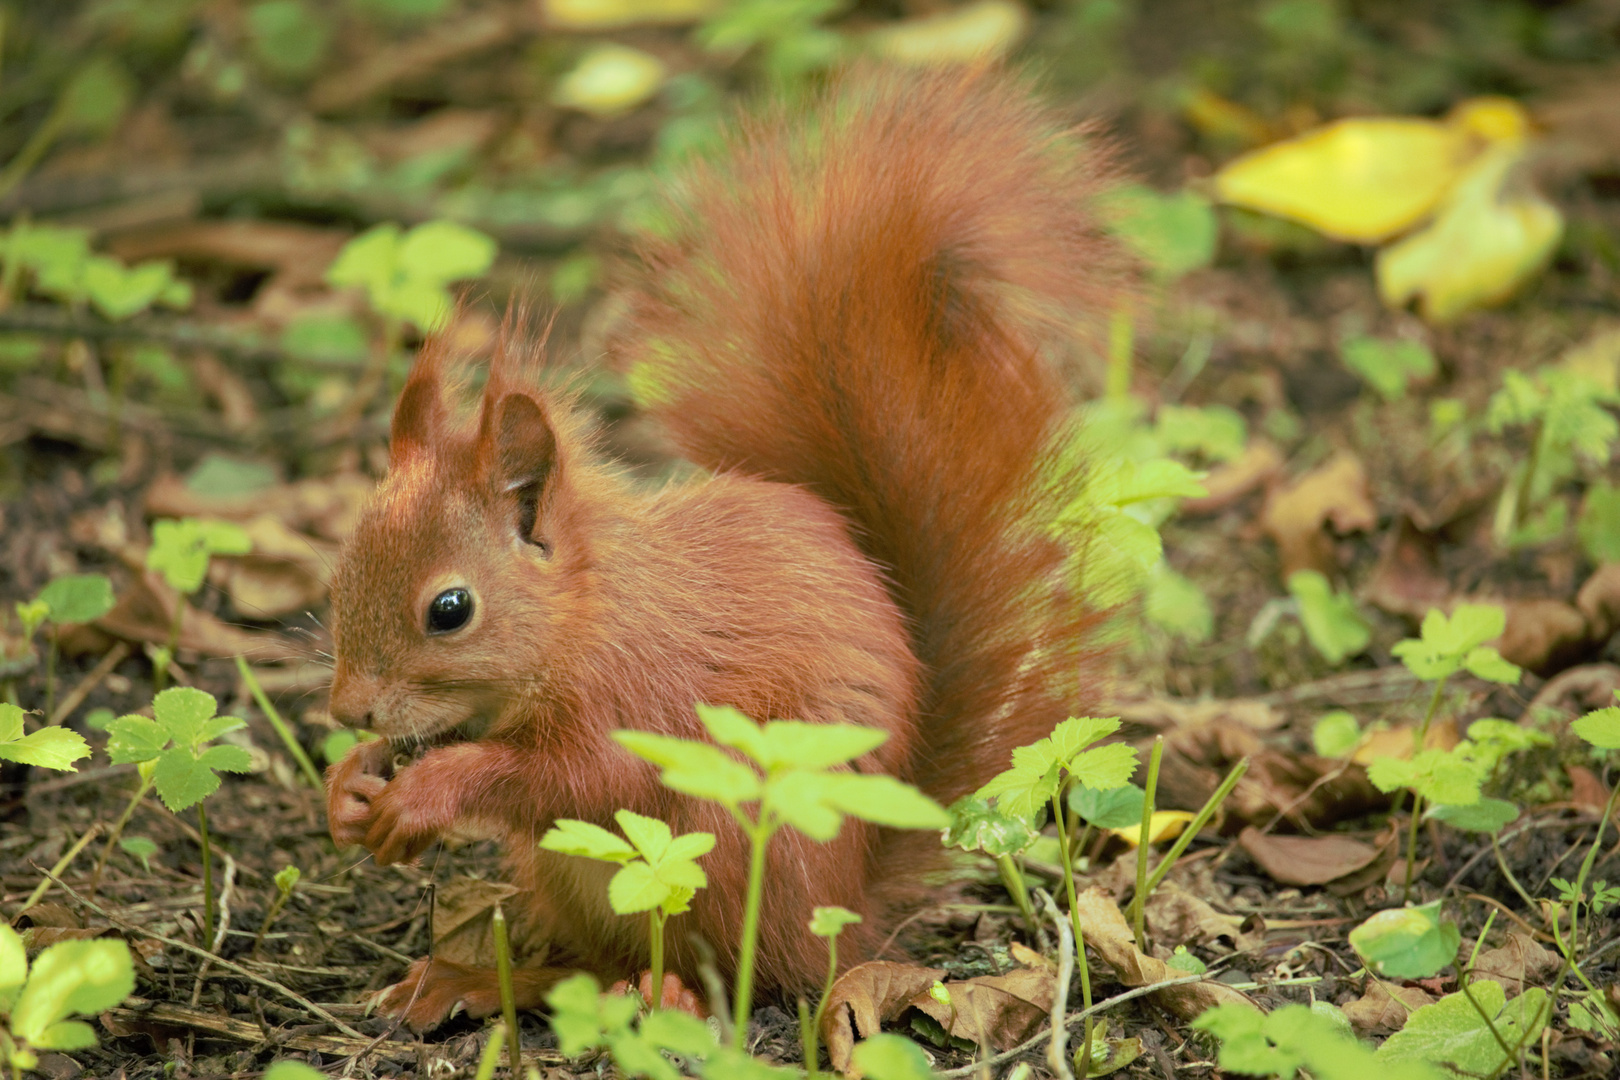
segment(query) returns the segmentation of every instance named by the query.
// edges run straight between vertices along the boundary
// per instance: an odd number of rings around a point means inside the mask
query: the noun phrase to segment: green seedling
[[[219,788],[221,780],[216,770],[241,773],[249,770],[252,761],[246,749],[232,745],[211,745],[216,738],[247,726],[240,718],[216,716],[217,703],[213,696],[199,689],[179,687],[158,692],[153,702],[154,719],[128,714],[109,725],[108,753],[114,764],[153,762],[150,783],[171,813],[196,806],[202,859],[205,908],[204,942],[212,942],[216,902],[213,891],[211,851],[204,800]],[[142,788],[131,806],[145,794]]]
[[[1594,563],[1620,562],[1620,487],[1600,479],[1594,481],[1587,489],[1576,524],[1576,534],[1583,550]]]
[[[1412,759],[1379,758],[1369,769],[1369,779],[1384,792],[1404,788],[1413,790],[1414,800],[1407,842],[1403,902],[1409,902],[1416,855],[1417,830],[1424,800],[1465,805],[1478,801],[1484,773],[1465,747],[1446,751],[1423,749],[1428,731],[1438,711],[1446,682],[1461,669],[1482,679],[1507,685],[1517,684],[1522,672],[1485,642],[1501,637],[1506,625],[1505,611],[1497,605],[1458,604],[1449,618],[1437,610],[1430,610],[1423,620],[1419,638],[1400,641],[1391,650],[1416,677],[1435,683],[1427,709],[1415,734]]]
[[[343,412],[345,419],[358,420],[381,390],[391,358],[398,352],[406,322],[428,333],[447,326],[454,305],[448,286],[454,282],[482,277],[493,263],[498,247],[492,238],[449,220],[439,220],[421,224],[406,232],[394,223],[379,224],[349,241],[326,271],[326,282],[337,288],[360,288],[382,322],[382,332]]]
[[[63,771],[77,771],[73,762],[90,756],[90,750],[83,737],[76,732],[60,727],[47,726],[25,735],[25,711],[13,704],[0,701],[0,759]]]
[[[1510,427],[1528,427],[1531,432],[1530,454],[1504,489],[1494,522],[1495,539],[1504,546],[1539,538],[1545,530],[1526,527],[1532,511],[1542,508],[1560,484],[1576,475],[1579,461],[1584,460],[1599,468],[1608,461],[1611,445],[1620,431],[1620,423],[1608,408],[1620,402],[1620,395],[1572,368],[1558,365],[1529,374],[1511,369],[1505,372],[1503,386],[1491,399],[1486,416],[1489,431],[1498,434]]]
[[[150,858],[159,851],[158,845],[150,838],[139,836],[121,836],[118,840],[118,845],[121,850],[139,860],[145,872],[150,873]]]
[[[812,934],[826,938],[828,942],[828,969],[822,992],[812,1019],[806,1015],[801,1001],[801,1034],[803,1042],[804,1064],[809,1080],[817,1080],[819,1065],[819,1050],[817,1037],[837,975],[837,938],[845,926],[863,921],[860,915],[838,906],[821,906],[814,909],[809,927]]]
[[[846,815],[891,828],[946,828],[951,822],[945,810],[927,796],[890,776],[833,770],[871,752],[888,739],[888,732],[847,724],[823,724],[776,720],[760,725],[733,708],[697,705],[697,715],[715,742],[744,754],[754,767],[741,763],[716,746],[649,732],[619,730],[613,737],[628,750],[662,768],[662,783],[678,792],[719,803],[729,811],[749,838],[751,849],[750,872],[739,953],[733,1036],[735,1048],[741,1050],[751,1012],[753,973],[758,934],[760,906],[769,841],[780,828],[789,825],[814,840],[826,843],[838,835]]]
[[[159,519],[152,526],[152,544],[146,555],[146,568],[160,574],[168,585],[178,594],[166,646],[156,651],[154,659],[154,678],[160,692],[167,683],[168,667],[178,646],[188,597],[197,593],[205,580],[210,560],[214,555],[242,555],[252,551],[252,540],[243,528],[232,523],[209,519]]]
[[[1380,911],[1348,933],[1349,942],[1372,972],[1387,978],[1404,979],[1429,978],[1456,961],[1461,938],[1455,922],[1441,918],[1441,902],[1437,900],[1430,904]]]
[[[254,60],[270,74],[284,79],[299,80],[311,75],[325,58],[332,36],[332,27],[317,9],[301,0],[264,0],[252,5],[246,12],[246,26]]]
[[[851,1060],[860,1075],[877,1080],[935,1080],[935,1075],[930,1068],[927,1057],[919,1046],[900,1035],[880,1032],[858,1043],[853,1050]]]
[[[66,84],[51,110],[0,174],[0,197],[7,195],[26,177],[60,138],[78,134],[95,136],[109,134],[120,121],[133,95],[133,83],[122,67],[110,59],[96,58],[85,64]]]
[[[1342,590],[1336,590],[1324,575],[1314,570],[1299,570],[1289,576],[1287,586],[1298,607],[1299,617],[1308,639],[1319,654],[1330,664],[1335,666],[1365,650],[1372,639],[1370,627],[1357,611],[1353,598]]]
[[[1393,340],[1368,337],[1353,337],[1342,342],[1338,348],[1345,365],[1358,375],[1388,403],[1405,398],[1411,380],[1426,381],[1434,377],[1438,369],[1436,359],[1427,345],[1417,341],[1399,339]]]
[[[26,604],[20,602],[15,606],[28,641],[43,622],[50,623],[46,668],[46,717],[54,714],[59,627],[65,624],[87,623],[103,616],[114,607],[115,600],[110,579],[98,574],[71,574],[60,576],[49,582],[34,600]]]
[[[511,1034],[509,1054],[510,1076],[518,1077],[521,1067],[521,1049],[512,976],[512,957],[507,920],[501,905],[497,900],[492,911],[492,932],[497,964],[497,978],[502,1008],[502,1026],[493,1034],[498,1035],[505,1031]],[[493,1064],[498,1048],[486,1050],[485,1059],[488,1063],[489,1073],[493,1073]],[[480,1062],[480,1073],[485,1069],[485,1062]],[[497,1041],[492,1035],[491,1044],[495,1045]]]
[[[175,276],[173,262],[166,260],[147,261],[131,267],[112,257],[91,252],[88,230],[35,225],[19,221],[0,240],[0,276],[6,296],[14,295],[25,273],[30,274],[34,291],[73,306],[88,304],[104,317],[119,322],[158,305],[180,309],[189,307],[193,298],[192,286]]]
[[[766,76],[781,89],[791,88],[806,79],[833,66],[850,49],[847,40],[836,31],[819,24],[850,6],[846,0],[744,0],[722,6],[699,26],[695,39],[706,52],[736,58],[755,49]]]
[[[1019,818],[1038,828],[1039,818],[1049,808],[1060,833],[1059,844],[1082,990],[1083,1007],[1088,1011],[1092,1005],[1091,987],[1073,877],[1073,858],[1067,836],[1063,836],[1064,818],[1061,797],[1064,787],[1071,784],[1106,790],[1126,785],[1137,767],[1136,752],[1125,743],[1093,745],[1119,730],[1119,718],[1071,718],[1058,725],[1051,735],[1031,745],[1013,750],[1013,767],[994,777],[976,793],[977,797],[996,800],[996,808],[1004,815]],[[1092,1046],[1093,1022],[1088,1015],[1083,1046]]]
[[[657,1080],[680,1080],[682,1074],[664,1055],[665,1051],[690,1059],[712,1058],[716,1051],[714,1038],[707,1024],[679,1010],[659,1010],[644,1015],[638,1027],[633,1025],[640,1004],[634,995],[603,995],[596,980],[587,974],[578,974],[557,985],[545,998],[552,1011],[551,1023],[563,1055],[573,1057],[593,1049],[607,1049],[620,1069],[628,1076],[645,1076]]]
[[[491,1027],[489,1037],[481,1053],[474,1075],[474,1080],[493,1080],[501,1050],[507,1039],[509,1024],[504,1019]],[[518,1066],[513,1066],[511,1075],[515,1077],[518,1073]],[[512,1044],[515,1054],[518,1040],[512,1039]]]
[[[616,863],[622,867],[609,882],[609,902],[615,913],[624,915],[648,912],[652,983],[652,1008],[660,1009],[664,968],[664,930],[669,916],[686,912],[696,891],[707,886],[707,877],[695,860],[713,850],[716,840],[713,834],[702,832],[674,836],[666,823],[621,809],[614,816],[629,842],[596,825],[572,819],[561,819],[538,841],[541,848],[558,853]]]
[[[1026,819],[1002,814],[986,800],[970,795],[959,800],[948,809],[953,821],[943,837],[943,843],[969,851],[981,851],[994,858],[1002,881],[1017,905],[1027,927],[1034,928],[1036,920],[1025,880],[1015,857],[1036,842],[1039,834]]]
[[[274,922],[290,900],[293,891],[301,878],[301,872],[298,867],[290,865],[278,871],[272,878],[277,890],[277,895],[270,905],[255,937],[253,952],[254,959],[258,958],[264,939]]]
[[[238,655],[235,660],[240,677],[265,716],[275,730],[309,782],[316,790],[322,790],[324,786],[320,774],[287,723],[265,693],[245,657]],[[349,744],[337,757],[327,756],[328,763],[335,763],[358,739],[348,728],[332,734],[347,734],[351,736]]]
[[[1327,758],[1347,758],[1362,741],[1362,731],[1354,715],[1344,710],[1334,710],[1320,716],[1312,727],[1312,748],[1317,755]]]
[[[8,925],[0,922],[0,1053],[13,1080],[39,1065],[39,1051],[69,1051],[86,1049],[99,1044],[93,1026],[70,1018],[76,1015],[95,1015],[122,1003],[135,989],[133,962],[127,943],[114,939],[59,942],[41,951],[30,968],[22,937]]]
[[[1287,1004],[1268,1014],[1247,1005],[1232,1003],[1212,1007],[1197,1017],[1191,1025],[1220,1039],[1218,1063],[1224,1072],[1291,1080],[1304,1068],[1317,1080],[1444,1080],[1448,1073],[1424,1061],[1383,1062],[1356,1038],[1341,1010],[1319,1001],[1311,1005]]]
[[[1247,425],[1242,415],[1230,407],[1217,405],[1197,407],[1166,404],[1159,407],[1155,420],[1155,433],[1161,445],[1168,452],[1184,455],[1195,455],[1213,463],[1231,461],[1242,455],[1248,443]]]

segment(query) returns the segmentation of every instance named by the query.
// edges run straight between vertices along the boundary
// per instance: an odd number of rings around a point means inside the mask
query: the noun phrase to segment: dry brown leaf
[[[338,554],[337,545],[293,531],[276,518],[265,513],[243,525],[254,546],[249,556],[215,558],[210,566],[209,581],[230,595],[238,612],[247,617],[264,619],[300,612],[323,601]]]
[[[1274,443],[1262,438],[1255,438],[1238,458],[1222,464],[1211,470],[1202,482],[1206,492],[1204,496],[1182,500],[1179,512],[1183,515],[1213,514],[1225,509],[1272,480],[1284,466],[1284,457]]]
[[[1076,910],[1080,917],[1086,944],[1098,953],[1115,971],[1121,982],[1128,987],[1146,986],[1181,977],[1185,974],[1136,949],[1132,933],[1118,905],[1103,889],[1091,887],[1077,897]],[[1253,1002],[1234,988],[1212,979],[1162,989],[1150,995],[1157,1003],[1183,1020],[1190,1020],[1209,1008],[1225,1003],[1238,1003],[1253,1007]]]
[[[1587,619],[1592,638],[1599,641],[1605,640],[1620,629],[1620,563],[1605,563],[1582,584],[1576,596],[1575,606]]]
[[[1272,731],[1283,723],[1285,716],[1264,701],[1243,698],[1223,699],[1185,700],[1162,696],[1153,696],[1131,700],[1114,700],[1109,703],[1106,713],[1119,715],[1123,720],[1161,728],[1169,727],[1184,728],[1220,722],[1229,722],[1254,731]]]
[[[1280,836],[1264,833],[1251,826],[1245,828],[1239,836],[1239,844],[1273,880],[1290,885],[1322,885],[1367,867],[1380,856],[1380,848],[1346,836],[1328,834],[1319,836]]]
[[[1190,945],[1200,944],[1223,937],[1235,942],[1240,938],[1241,917],[1218,912],[1206,901],[1167,880],[1161,883],[1150,895],[1143,915],[1151,935],[1156,941]]]
[[[1549,599],[1503,601],[1507,616],[1506,630],[1496,645],[1505,659],[1534,672],[1542,673],[1563,668],[1582,651],[1588,639],[1588,619],[1576,608],[1564,602]]]
[[[188,604],[184,610],[179,638],[180,648],[211,656],[227,657],[241,655],[259,663],[298,659],[305,653],[301,647],[274,634],[250,631],[229,624]],[[168,641],[175,604],[181,600],[155,573],[145,572],[135,577],[131,585],[120,595],[114,608],[93,625],[106,633],[129,641],[163,644]]]
[[[1047,972],[1053,975],[1057,970],[1057,964],[1042,954],[1015,940],[1010,943],[1009,950],[1014,960],[1024,967]]]
[[[880,1031],[882,1022],[898,1017],[918,995],[943,978],[944,970],[886,961],[870,961],[851,968],[838,978],[828,996],[820,1033],[835,1071],[848,1075],[856,1035],[865,1038]]]
[[[211,497],[192,492],[178,476],[166,473],[152,482],[145,495],[145,513],[155,517],[215,517],[245,523],[264,515],[270,515],[292,530],[305,531],[328,540],[341,541],[351,532],[363,505],[374,486],[371,480],[356,473],[339,473],[329,477],[275,485],[247,496]]]
[[[1440,567],[1440,541],[1437,534],[1421,529],[1407,512],[1398,516],[1384,543],[1379,560],[1361,594],[1368,602],[1389,613],[1417,621],[1430,609],[1444,605],[1452,590]]]
[[[1410,758],[1416,733],[1414,725],[1402,725],[1397,727],[1377,728],[1368,732],[1351,756],[1352,761],[1360,765],[1367,765],[1380,757]],[[1424,749],[1449,750],[1457,745],[1461,738],[1454,720],[1445,717],[1432,723],[1424,739]]]
[[[1615,702],[1615,692],[1620,690],[1620,666],[1606,663],[1598,663],[1574,667],[1553,676],[1536,692],[1524,714],[1526,718],[1541,715],[1543,710],[1551,710],[1573,716],[1611,705]]]
[[[948,1005],[937,1000],[925,989],[910,1000],[908,1005],[930,1016],[951,1035],[979,1045],[987,1043],[998,1051],[1016,1045],[1032,1035],[1051,1011],[1056,979],[1049,971],[1021,968],[996,976],[982,976],[967,980],[945,982],[952,1002]]]
[[[432,920],[433,954],[436,958],[476,966],[493,967],[496,962],[492,924],[492,915],[495,904],[517,894],[520,890],[512,884],[463,877],[454,879],[436,889]]]
[[[1326,530],[1330,527],[1338,535],[1371,530],[1377,526],[1377,512],[1369,496],[1365,471],[1358,457],[1342,452],[1323,465],[1299,478],[1295,483],[1274,490],[1261,515],[1261,526],[1279,547],[1284,577],[1298,570],[1313,569],[1329,574],[1336,569],[1332,541]]]
[[[1482,951],[1469,978],[1489,978],[1499,982],[1510,997],[1522,993],[1526,985],[1538,984],[1560,966],[1561,958],[1520,931],[1512,929],[1501,947]]]
[[[1591,770],[1581,765],[1568,764],[1564,767],[1570,779],[1572,787],[1570,802],[1579,808],[1601,815],[1608,802],[1609,791],[1598,776]]]
[[[1402,1028],[1410,1012],[1435,1001],[1434,997],[1419,987],[1404,987],[1377,979],[1371,979],[1362,998],[1343,1005],[1343,1010],[1358,1034],[1365,1036],[1391,1033]]]

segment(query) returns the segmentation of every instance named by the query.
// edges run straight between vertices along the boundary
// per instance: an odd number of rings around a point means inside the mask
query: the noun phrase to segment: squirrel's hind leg
[[[386,1015],[400,1017],[413,1031],[424,1032],[445,1021],[460,1007],[471,1017],[480,1018],[501,1012],[501,1000],[496,969],[424,957],[413,962],[402,980],[380,992],[376,999],[378,1011]],[[569,967],[515,967],[512,977],[516,1009],[535,1010],[545,1006],[545,995],[560,982],[577,972]]]

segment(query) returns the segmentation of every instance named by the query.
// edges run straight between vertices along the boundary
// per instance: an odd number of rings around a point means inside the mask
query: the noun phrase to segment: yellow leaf
[[[541,4],[547,28],[554,30],[591,31],[643,24],[676,24],[696,21],[718,11],[724,0],[542,0]]]
[[[1203,87],[1197,87],[1189,93],[1183,103],[1183,115],[1194,128],[1204,135],[1237,143],[1246,147],[1261,145],[1272,141],[1277,134],[1272,125],[1252,109]]]
[[[1195,817],[1194,813],[1183,811],[1155,811],[1152,816],[1149,828],[1150,843],[1156,843],[1176,838]],[[1137,846],[1140,839],[1140,824],[1108,831],[1133,847]]]
[[[1377,242],[1408,229],[1433,211],[1475,149],[1476,141],[1468,131],[1441,122],[1410,118],[1344,119],[1296,138],[1277,143],[1233,160],[1215,175],[1215,189],[1221,201],[1302,222],[1327,235],[1356,242]]]
[[[1423,317],[1438,322],[1448,321],[1469,310],[1503,301],[1540,268],[1552,252],[1562,235],[1563,219],[1557,209],[1529,188],[1508,184],[1525,155],[1525,143],[1517,138],[1493,144],[1473,162],[1445,199],[1431,225],[1380,251],[1377,263],[1378,292],[1390,306],[1398,306],[1419,295]]]
[[[615,44],[604,44],[587,53],[575,68],[560,80],[553,93],[553,103],[574,108],[599,117],[617,115],[637,106],[657,92],[666,75],[665,65],[657,58],[639,50]]]
[[[919,65],[961,63],[1002,57],[1021,41],[1028,29],[1029,17],[1024,8],[1011,0],[981,0],[956,9],[912,19],[873,31],[868,37],[869,44],[882,57],[903,63]]]

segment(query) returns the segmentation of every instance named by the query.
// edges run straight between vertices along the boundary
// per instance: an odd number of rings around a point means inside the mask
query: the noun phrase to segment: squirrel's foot
[[[476,1019],[499,1013],[502,1007],[496,968],[474,966],[440,959],[423,958],[414,961],[401,981],[379,992],[371,999],[370,1007],[385,1015],[399,1017],[415,1032],[426,1032],[461,1011]],[[531,1010],[543,1007],[545,994],[562,979],[573,973],[569,969],[542,967],[519,968],[512,972],[513,994],[517,1010]]]
[[[705,1001],[699,994],[685,985],[678,975],[673,972],[666,972],[663,977],[663,986],[660,1006],[665,1009],[676,1009],[687,1012],[700,1019],[707,1019],[710,1014]],[[652,971],[643,971],[635,983],[642,999],[650,1005],[652,998]],[[609,994],[621,994],[630,992],[629,980],[619,980],[607,989]]]

